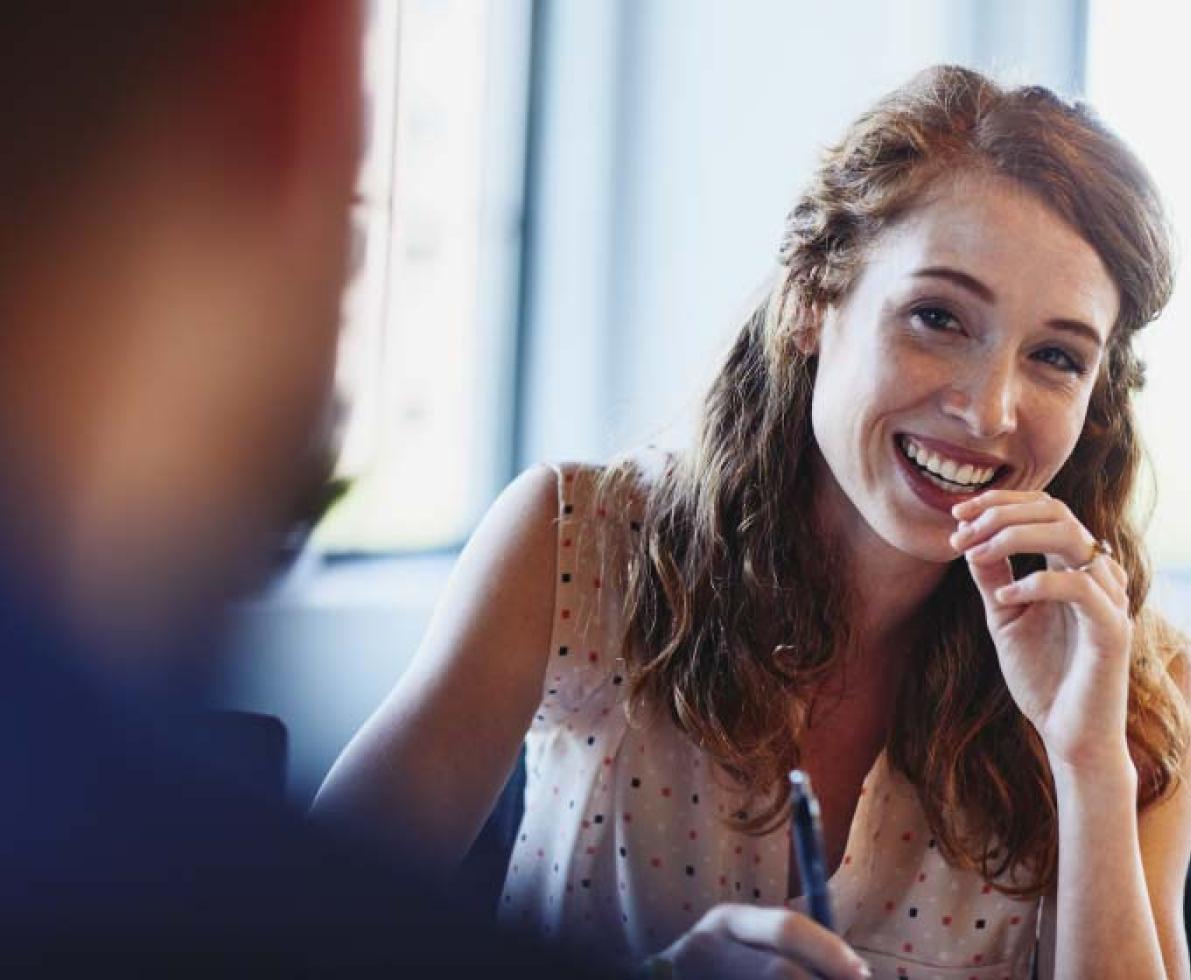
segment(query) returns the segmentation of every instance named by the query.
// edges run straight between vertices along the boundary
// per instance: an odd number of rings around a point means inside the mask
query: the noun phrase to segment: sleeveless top
[[[625,709],[627,682],[621,648],[621,581],[627,547],[640,526],[635,502],[623,494],[596,501],[595,467],[569,466],[559,468],[558,552],[554,625],[542,699],[528,733],[525,810],[508,867],[498,913],[503,922],[631,964],[667,947],[714,905],[727,902],[806,909],[804,897],[787,902],[786,885],[792,848],[784,828],[760,837],[738,831],[730,824],[748,816],[732,783],[668,717],[628,718]],[[883,750],[864,780],[842,861],[829,883],[839,934],[871,964],[875,977],[997,980],[1028,977],[1042,902],[1006,897],[976,873],[950,867],[939,853],[913,786],[889,765]]]

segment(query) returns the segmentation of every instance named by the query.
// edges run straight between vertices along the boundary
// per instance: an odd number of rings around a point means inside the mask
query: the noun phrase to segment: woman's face
[[[969,177],[939,185],[926,201],[878,238],[847,298],[826,313],[817,341],[819,363],[812,408],[813,430],[825,464],[819,488],[821,500],[833,505],[845,534],[861,547],[872,534],[903,552],[935,563],[957,557],[947,539],[956,525],[949,508],[991,486],[1036,491],[1048,485],[1071,453],[1083,426],[1088,402],[1120,300],[1116,288],[1094,249],[1031,194],[1003,178]]]

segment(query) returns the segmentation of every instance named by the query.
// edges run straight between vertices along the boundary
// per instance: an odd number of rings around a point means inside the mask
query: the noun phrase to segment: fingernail
[[[998,588],[995,593],[995,598],[1000,602],[1006,602],[1011,600],[1017,596],[1018,590],[1016,585],[1011,584]]]
[[[856,965],[857,972],[857,976],[865,980],[872,980],[873,972],[869,964],[861,958]]]

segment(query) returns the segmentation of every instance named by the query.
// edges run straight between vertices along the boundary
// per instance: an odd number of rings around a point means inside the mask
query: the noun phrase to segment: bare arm
[[[1181,785],[1171,797],[1136,816],[1134,798],[1135,776],[1116,785],[1111,773],[1101,782],[1085,781],[1082,786],[1069,785],[1065,796],[1060,783],[1060,860],[1057,902],[1049,897],[1044,905],[1039,976],[1111,976],[1191,978],[1183,916],[1183,891],[1191,850],[1191,761],[1185,759]],[[1181,658],[1176,676],[1185,697],[1191,696],[1185,658]],[[1144,973],[1137,972],[1136,963],[1151,963]]]
[[[446,873],[462,858],[479,831],[510,771],[540,698],[548,654],[553,611],[558,505],[556,473],[545,466],[522,473],[492,506],[460,557],[412,664],[382,704],[350,742],[321,786],[313,806],[316,818],[351,826]]]

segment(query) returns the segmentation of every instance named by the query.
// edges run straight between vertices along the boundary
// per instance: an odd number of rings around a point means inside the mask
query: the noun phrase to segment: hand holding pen
[[[807,893],[811,915],[781,908],[767,908],[738,904],[721,904],[710,909],[695,926],[659,955],[646,962],[645,973],[648,977],[675,977],[683,980],[749,978],[768,976],[862,980],[873,976],[868,966],[834,931],[826,879],[818,810],[807,777],[797,770],[793,775],[792,850],[804,867],[800,880],[808,882]],[[792,890],[797,888],[792,856],[789,877]]]

